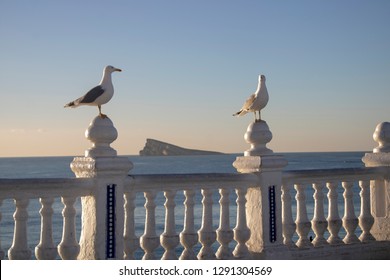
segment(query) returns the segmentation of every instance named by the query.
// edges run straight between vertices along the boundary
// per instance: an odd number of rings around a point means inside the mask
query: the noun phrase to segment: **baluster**
[[[152,260],[156,258],[154,251],[159,245],[159,238],[156,234],[155,207],[156,209],[155,199],[156,195],[156,191],[149,191],[144,193],[145,198],[146,202],[144,206],[146,210],[145,229],[144,233],[140,239],[141,247],[145,252],[144,257],[143,255],[143,260]]]
[[[72,260],[76,259],[80,251],[80,247],[76,239],[76,230],[75,221],[76,211],[74,206],[75,200],[76,202],[76,197],[62,197],[61,200],[64,205],[64,208],[62,212],[63,220],[63,230],[62,239],[58,247],[58,252],[60,256],[63,260]]]
[[[324,196],[323,191],[324,185],[321,183],[315,183],[314,182],[313,187],[315,191],[313,196],[314,200],[314,216],[311,222],[313,230],[316,236],[312,243],[316,247],[318,247],[327,244],[327,242],[325,238],[324,239],[324,234],[327,228],[327,223],[324,212]]]
[[[296,245],[300,248],[304,248],[309,247],[312,245],[309,239],[308,238],[308,234],[311,228],[311,224],[309,220],[308,220],[306,204],[305,185],[301,184],[297,184],[296,183],[295,188],[297,192],[296,196],[297,204],[297,217],[296,221],[297,231],[299,238]]]
[[[372,215],[371,216],[370,195],[370,181],[359,181],[359,185],[361,189],[360,193],[361,201],[361,209],[359,219],[359,225],[362,230],[362,233],[359,238],[361,242],[368,242],[373,241],[376,239],[371,235],[370,230],[374,223],[374,219]]]
[[[39,212],[41,216],[41,225],[40,242],[35,248],[35,255],[38,260],[46,260],[55,259],[57,255],[57,249],[53,242],[52,231],[52,221],[53,211],[52,206],[55,198],[40,198],[40,202],[42,206]]]
[[[236,201],[237,207],[237,216],[236,227],[233,229],[234,233],[234,239],[238,242],[233,252],[234,257],[238,259],[246,259],[250,258],[250,254],[248,248],[246,244],[250,237],[250,231],[247,225],[246,210],[246,201],[247,201],[245,196],[247,191],[247,187],[237,188],[236,191],[237,197]]]
[[[162,257],[163,260],[176,260],[178,259],[175,252],[175,249],[179,243],[179,237],[176,231],[175,226],[176,228],[175,221],[175,208],[176,204],[175,204],[174,200],[176,193],[176,191],[169,190],[164,192],[164,196],[166,197],[166,201],[164,205],[166,210],[165,213],[165,229],[163,233],[160,237],[160,241],[162,246],[165,250],[165,252]]]
[[[229,209],[229,202],[230,189],[219,189],[220,197],[220,201],[219,199],[220,209],[220,223],[219,227],[216,232],[218,242],[221,244],[217,251],[216,255],[218,259],[232,259],[232,253],[229,249],[229,244],[233,239],[233,232],[230,228]]]
[[[25,260],[31,258],[31,251],[28,247],[27,236],[27,224],[28,216],[27,207],[29,203],[29,199],[15,199],[15,203],[16,209],[14,215],[13,215],[15,223],[14,228],[14,233],[13,242],[11,247],[8,252],[9,258],[11,260]]]
[[[347,234],[346,235],[343,240],[345,244],[350,244],[359,242],[359,240],[356,235],[355,231],[358,225],[358,220],[354,212],[353,196],[353,192],[352,188],[353,186],[353,182],[342,182],[342,187],[344,188],[344,192],[343,194],[345,207],[344,210],[344,216],[342,220],[343,226],[345,229]]]
[[[215,242],[216,238],[216,234],[213,229],[212,212],[212,190],[208,189],[202,189],[202,193],[203,197],[202,202],[203,207],[202,220],[202,224],[201,228],[198,232],[199,240],[202,245],[202,247],[198,254],[198,259],[216,259],[215,255],[211,247],[211,245]]]
[[[339,216],[338,207],[338,203],[337,199],[338,197],[337,190],[338,184],[333,182],[329,182],[328,184],[327,182],[327,188],[329,189],[328,196],[328,218],[327,217],[328,224],[328,230],[330,234],[329,238],[327,240],[329,244],[334,245],[341,244],[342,242],[338,234],[342,224],[341,220]]]
[[[184,224],[184,228],[180,235],[180,239],[182,246],[183,244],[184,249],[180,257],[180,260],[193,260],[197,259],[196,255],[193,250],[193,246],[197,245],[198,240],[198,236],[195,230],[194,225],[194,197],[195,193],[194,190],[184,190],[184,194],[186,198],[184,202],[185,208]]]
[[[135,201],[136,193],[133,191],[129,192],[124,194],[125,205],[124,203],[125,213],[125,222],[124,229],[125,227],[124,238],[124,259],[131,259],[131,260],[135,259],[134,253],[139,247],[139,239],[135,233],[135,218],[134,214],[135,206]]]
[[[0,260],[3,260],[5,257],[5,253],[3,249],[2,250],[1,242],[1,238],[0,241]],[[3,201],[4,200],[0,199],[0,208],[1,210],[1,208]],[[2,218],[2,214],[0,210],[0,222],[1,223]]]
[[[282,188],[282,210],[283,242],[284,244],[291,248],[296,247],[295,243],[292,241],[293,233],[294,235],[296,229],[296,225],[294,221],[293,222],[292,211],[292,198],[290,192],[291,188],[292,190],[292,185],[283,185]]]

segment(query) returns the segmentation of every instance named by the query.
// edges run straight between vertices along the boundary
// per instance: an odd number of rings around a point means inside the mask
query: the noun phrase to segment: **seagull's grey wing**
[[[93,88],[89,91],[82,97],[77,100],[79,104],[80,103],[91,103],[93,102],[100,96],[104,93],[104,90],[100,85]]]
[[[254,102],[256,98],[256,95],[254,94],[252,94],[245,102],[240,111],[239,111],[232,115],[235,116],[241,116],[246,114],[250,110],[252,105]]]
[[[252,94],[246,101],[242,107],[241,111],[242,110],[248,110],[250,108],[254,101],[256,97],[255,94]]]

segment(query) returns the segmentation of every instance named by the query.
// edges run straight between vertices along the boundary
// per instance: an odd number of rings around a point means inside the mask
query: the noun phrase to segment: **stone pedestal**
[[[283,156],[274,154],[272,150],[268,149],[266,145],[272,138],[272,134],[265,121],[259,121],[250,124],[245,135],[245,140],[251,145],[250,149],[245,152],[243,156],[237,158],[233,165],[239,173],[253,173],[257,175],[259,179],[258,184],[249,188],[247,194],[247,199],[246,210],[248,225],[251,232],[251,236],[247,244],[251,253],[255,258],[264,259],[286,259],[288,252],[283,244],[282,229],[282,213],[281,198],[282,170],[287,165],[287,161]]]
[[[127,157],[121,157],[117,156],[117,151],[109,146],[118,136],[117,131],[109,118],[102,118],[98,116],[91,123],[85,134],[87,139],[92,142],[92,147],[85,151],[85,157],[76,157],[71,164],[71,168],[77,178],[96,178],[95,184],[90,196],[82,197],[82,228],[80,242],[80,250],[79,259],[123,259],[124,208],[123,189],[124,180],[133,166]]]
[[[377,180],[371,181],[370,189],[371,201],[371,211],[375,221],[370,233],[378,240],[390,240],[390,182],[389,178],[385,178],[385,180]],[[390,122],[384,122],[379,124],[378,124],[373,135],[373,139],[380,145],[373,149],[373,153],[366,153],[362,160],[365,164],[366,167],[376,167],[383,166],[390,167]]]

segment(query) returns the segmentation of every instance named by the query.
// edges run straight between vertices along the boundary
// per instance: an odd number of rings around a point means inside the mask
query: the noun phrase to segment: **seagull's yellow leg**
[[[107,118],[107,115],[101,113],[101,107],[102,106],[98,105],[99,112],[99,116],[104,119],[105,118]]]
[[[255,116],[255,122],[260,122],[261,120],[261,115],[259,110],[258,112],[258,119],[257,116],[256,111],[254,112]]]

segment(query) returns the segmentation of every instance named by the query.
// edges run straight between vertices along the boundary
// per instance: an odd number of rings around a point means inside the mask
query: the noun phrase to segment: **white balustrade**
[[[134,212],[135,208],[135,201],[136,193],[133,191],[126,193],[124,195],[125,206],[124,204],[125,210],[125,222],[124,229],[125,227],[124,238],[124,259],[128,259],[132,260],[135,259],[134,253],[139,247],[139,239],[135,233],[135,219],[134,221],[135,216]]]
[[[233,232],[230,227],[229,202],[230,189],[219,189],[220,197],[220,201],[219,199],[220,207],[220,222],[219,227],[216,232],[217,236],[217,241],[221,244],[215,256],[219,259],[232,259],[232,253],[229,248],[229,244],[233,239]]]
[[[61,251],[65,259],[75,259],[78,254],[79,246],[76,240],[75,217],[76,212],[74,206],[76,197],[87,196],[90,192],[90,188],[93,182],[89,180],[67,179],[35,178],[31,179],[0,179],[0,202],[4,198],[10,198],[14,199],[16,208],[14,214],[14,232],[12,244],[8,251],[8,259],[32,259],[32,253],[31,248],[35,247],[35,257],[38,259],[56,259]],[[40,215],[41,220],[40,231],[40,239],[38,244],[29,244],[28,218],[31,214],[32,217]],[[63,202],[64,206],[62,215],[64,220],[63,228],[53,228],[53,206],[54,198],[64,197]],[[53,232],[62,230],[63,233],[61,246],[55,246],[53,240]],[[30,200],[39,199],[41,207],[34,212],[34,206],[31,206],[31,210],[27,212]],[[45,193],[45,197],[41,196]]]
[[[155,249],[159,246],[159,238],[156,233],[156,223],[155,210],[156,206],[155,201],[156,195],[156,191],[148,191],[144,193],[146,201],[144,206],[146,210],[145,225],[145,230],[143,234],[140,239],[141,248],[143,249],[145,253],[143,257],[144,260],[151,260],[156,259],[155,253]]]
[[[329,238],[327,240],[329,244],[334,245],[341,244],[342,242],[339,236],[338,235],[342,225],[342,222],[339,216],[338,209],[338,204],[337,200],[338,196],[337,191],[338,184],[334,182],[330,182],[326,184],[328,189],[329,189],[328,196],[328,203],[329,201],[328,208],[329,208],[328,212],[328,216],[327,220],[328,224],[328,230],[330,234]]]
[[[237,259],[246,259],[250,258],[250,254],[248,248],[246,244],[250,237],[250,230],[247,225],[246,210],[246,200],[245,196],[247,192],[246,186],[241,188],[237,188],[236,191],[237,197],[236,201],[237,205],[237,217],[236,226],[233,230],[234,234],[234,239],[238,242],[233,252],[234,257]]]
[[[358,182],[361,189],[360,195],[361,199],[361,209],[359,219],[359,225],[362,230],[362,233],[359,238],[361,242],[371,242],[375,240],[375,239],[370,232],[371,229],[374,223],[374,219],[371,213],[370,200],[370,181],[366,180],[362,180]]]
[[[29,199],[15,199],[15,203],[16,209],[14,215],[13,215],[15,223],[14,228],[14,233],[13,242],[11,247],[8,252],[9,260],[23,260],[31,258],[31,251],[28,246],[27,229],[27,224],[28,216],[27,207],[29,203]]]
[[[300,170],[288,171],[283,174],[282,199],[282,212],[284,244],[291,248],[292,255],[300,257],[306,255],[302,253],[294,254],[302,249],[310,254],[317,252],[320,258],[366,258],[376,257],[383,258],[379,253],[371,253],[383,250],[382,244],[376,243],[371,231],[375,220],[371,213],[371,206],[370,193],[373,181],[377,182],[382,180],[387,169],[373,168],[352,168],[350,169],[318,170]],[[296,199],[297,207],[297,214],[296,225],[299,238],[306,237],[308,229],[305,224],[307,215],[306,207],[305,188],[310,182],[314,190],[314,207],[313,218],[311,222],[311,228],[316,235],[311,243],[315,248],[311,249],[310,246],[302,246],[299,239],[296,244],[298,249],[291,247],[293,236],[293,226],[289,227],[292,222],[291,211],[293,209],[289,189],[294,184],[297,191]],[[358,182],[360,187],[360,215],[358,219],[355,214],[355,202],[353,188]],[[339,215],[340,202],[337,195],[343,190],[343,204],[344,214],[342,220]],[[325,220],[325,209],[324,194],[325,184],[328,190],[328,216]],[[362,231],[360,237],[355,236],[358,223]],[[366,246],[367,242],[377,244],[378,249]],[[342,240],[339,236],[341,228],[345,234]],[[325,241],[326,229],[329,233],[329,238]]]
[[[282,186],[282,215],[283,237],[283,243],[287,246],[291,248],[297,247],[296,246],[292,239],[296,229],[296,225],[293,219],[292,212],[292,204],[291,189],[294,187],[290,184],[286,184]]]
[[[326,230],[328,225],[325,217],[324,210],[324,196],[323,192],[324,184],[320,183],[315,183],[314,182],[313,187],[315,191],[313,196],[314,200],[314,214],[313,218],[311,222],[313,230],[316,236],[312,242],[312,243],[315,247],[319,247],[327,244],[327,242],[325,238],[324,239],[324,234]]]
[[[217,231],[213,227],[213,190],[218,188],[198,188],[203,196],[202,203],[201,227],[197,232],[195,229],[195,188],[184,190],[184,212],[182,212],[184,220],[183,230],[178,235],[176,231],[176,224],[177,218],[175,213],[176,209],[175,199],[177,191],[174,189],[159,189],[164,192],[165,199],[165,222],[164,231],[161,235],[157,236],[156,229],[157,224],[155,211],[157,191],[145,191],[145,207],[146,211],[145,218],[145,229],[144,233],[140,238],[140,244],[145,253],[142,259],[155,259],[159,245],[166,250],[161,259],[177,259],[177,247],[180,241],[183,248],[179,259],[183,260],[190,259],[243,259],[251,257],[246,244],[250,236],[250,231],[247,225],[246,212],[245,208],[247,187],[242,187],[236,188],[237,200],[237,218],[236,227],[232,230],[230,224],[230,196],[232,187],[219,188],[220,197],[219,203],[220,207],[219,219],[220,221]],[[125,233],[125,244],[132,239],[136,244],[137,240],[134,231],[135,226],[133,217],[134,205],[129,202],[135,198],[127,192],[125,192],[125,212],[131,211],[129,214],[125,213],[126,220]],[[125,245],[125,256],[130,259],[134,257],[134,248],[130,245]],[[194,247],[199,242],[202,246],[197,255],[195,252]],[[229,246],[234,239],[237,243],[233,252]],[[216,251],[213,245],[217,239],[220,245]]]
[[[184,190],[185,199],[184,203],[185,207],[184,220],[184,226],[183,230],[180,234],[180,241],[184,248],[184,249],[180,257],[181,260],[193,260],[198,259],[193,249],[193,247],[197,244],[198,240],[198,235],[195,230],[194,223],[194,209],[195,201],[194,203],[195,190]]]
[[[251,147],[233,163],[239,174],[221,174],[148,175],[126,178],[133,165],[126,157],[118,157],[116,151],[109,146],[119,136],[110,118],[95,117],[86,132],[86,136],[92,143],[92,148],[85,150],[85,157],[74,158],[71,167],[78,179],[28,179],[14,180],[0,179],[0,206],[3,199],[14,199],[16,208],[14,214],[14,232],[12,245],[8,251],[9,259],[30,259],[27,222],[29,215],[27,208],[30,199],[40,198],[41,231],[39,244],[35,248],[36,259],[55,259],[57,254],[53,241],[52,219],[54,198],[61,197],[63,205],[63,228],[62,239],[56,250],[62,259],[99,259],[110,258],[104,249],[114,249],[107,246],[115,243],[113,258],[122,258],[122,250],[126,259],[134,259],[136,250],[140,247],[144,250],[143,260],[156,259],[156,249],[160,246],[165,249],[162,259],[177,259],[176,251],[180,240],[184,249],[179,259],[244,259],[253,257],[266,258],[287,258],[295,252],[309,252],[314,256],[314,252],[341,252],[340,248],[350,248],[363,254],[367,248],[373,252],[382,247],[389,240],[389,199],[388,195],[390,156],[390,123],[385,122],[378,125],[373,138],[380,145],[364,156],[363,161],[368,168],[300,171],[282,174],[287,162],[282,155],[275,155],[266,145],[273,137],[266,122],[262,119],[250,124],[244,137]],[[144,233],[139,239],[136,235],[135,204],[136,194],[142,192],[145,198],[145,210]],[[164,231],[159,237],[156,232],[156,196],[158,192],[165,192],[165,224]],[[175,198],[178,191],[184,191],[184,229],[179,235],[176,231],[176,212]],[[77,241],[75,221],[76,215],[75,202],[80,196],[83,200],[81,248]],[[203,195],[201,225],[199,231],[195,230],[195,192],[200,190]],[[308,184],[312,184],[314,191],[314,215],[312,221],[308,220],[305,190]],[[234,187],[236,191],[237,219],[235,228],[231,231],[230,224],[231,210],[229,196]],[[218,189],[220,194],[219,228],[213,229],[213,195]],[[355,215],[352,184],[359,181],[361,202],[359,219]],[[341,221],[338,210],[337,189],[340,182],[344,190],[344,215]],[[112,185],[111,201],[117,203],[106,208],[107,198],[100,190]],[[297,209],[294,223],[291,196],[291,187],[295,185]],[[323,185],[325,181],[328,189],[328,216],[325,220]],[[105,217],[111,217],[116,226],[103,226]],[[342,241],[338,235],[342,224],[347,234]],[[315,234],[314,241],[310,242],[308,234],[312,228]],[[358,239],[355,232],[359,223],[362,233]],[[232,253],[229,247],[234,238],[237,243]],[[295,230],[300,238],[294,245],[293,238]],[[215,254],[213,245],[217,239],[220,245]],[[197,255],[194,248],[199,241],[201,248]],[[0,259],[5,256],[0,244]],[[323,238],[327,229],[330,235],[328,239]],[[372,236],[387,241],[379,243]],[[370,180],[372,184],[370,201]],[[105,215],[110,212],[114,217]]]
[[[358,225],[358,220],[354,212],[353,197],[353,193],[352,189],[353,185],[353,182],[345,181],[346,182],[342,182],[342,186],[344,189],[344,195],[343,193],[345,207],[344,208],[344,216],[342,220],[343,227],[345,228],[347,234],[343,240],[344,243],[349,244],[360,242],[356,235],[355,231]]]
[[[296,223],[297,231],[299,238],[296,244],[299,248],[304,248],[309,247],[312,245],[308,237],[308,233],[310,232],[311,224],[309,220],[308,220],[306,204],[305,185],[301,184],[297,184],[296,183],[295,188],[297,192],[296,196],[297,204],[297,214]]]
[[[177,192],[172,190],[168,190],[164,192],[165,198],[166,196],[166,201],[164,205],[166,210],[165,217],[165,230],[160,237],[162,247],[165,249],[165,252],[161,259],[168,260],[173,260],[177,259],[176,252],[175,254],[175,249],[179,243],[179,236],[176,232],[175,217],[175,209],[176,203],[175,205],[174,199]]]
[[[53,242],[52,218],[53,214],[53,210],[52,206],[54,202],[54,198],[40,198],[40,202],[42,206],[39,212],[41,216],[41,227],[40,242],[35,248],[35,255],[38,260],[46,260],[55,259],[57,255],[57,249]]]
[[[242,183],[243,179],[253,183],[253,176],[232,175],[201,176],[197,175],[192,178],[200,178],[199,182],[206,182],[207,187],[202,190],[198,183],[190,183],[191,188],[183,191],[185,198],[184,204],[185,208],[181,214],[184,219],[184,227],[180,234],[180,242],[184,246],[179,259],[203,259],[216,258],[216,249],[213,245],[216,240],[216,232],[213,226],[213,194],[216,190],[220,190],[220,224],[218,230],[218,239],[220,246],[218,255],[219,259],[244,258],[250,257],[246,243],[250,235],[246,222],[245,200],[246,187],[240,187],[236,188],[237,200],[237,223],[233,231],[230,226],[231,208],[229,198],[234,185],[245,185],[249,183]],[[136,206],[135,202],[136,194],[142,191],[143,187],[131,190],[127,186],[124,194],[123,239],[124,259],[134,259],[139,257],[135,251],[140,247],[144,250],[145,254],[142,259],[155,259],[159,245],[165,249],[162,259],[172,259],[177,258],[179,239],[179,234],[176,233],[175,196],[177,190],[184,190],[176,185],[175,180],[182,183],[182,179],[177,179],[173,176],[168,176],[168,181],[173,182],[174,188],[147,187],[147,191],[143,192],[145,196],[145,230],[144,235],[138,238],[135,233],[136,224],[135,215]],[[49,191],[50,197],[40,197],[41,208],[39,212],[41,220],[41,228],[39,244],[35,248],[35,255],[37,259],[54,259],[58,256],[63,259],[72,259],[81,258],[81,248],[77,241],[79,237],[76,233],[75,221],[76,217],[75,203],[77,198],[87,196],[94,181],[79,180],[62,180],[42,181],[38,183],[42,189],[36,193],[46,192],[49,188],[49,184],[53,184],[55,191]],[[15,244],[10,249],[10,257],[23,259],[31,258],[31,253],[28,249],[27,212],[28,199],[21,199],[16,200],[15,223]],[[58,197],[61,192],[66,196],[59,196],[64,206],[62,213],[63,218],[62,239],[58,247],[53,244],[53,212],[54,197]],[[165,230],[161,235],[156,233],[156,196],[159,191],[163,191],[166,198],[165,209]],[[200,190],[203,195],[202,205],[204,212],[195,213],[195,194]],[[195,227],[195,220],[201,218],[202,227],[197,231]],[[233,252],[229,247],[233,240],[233,235],[237,244]],[[194,246],[199,242],[202,248],[199,252],[195,252]],[[23,188],[32,188],[27,181],[22,181]],[[217,182],[230,185],[225,188],[218,187]],[[64,189],[63,185],[71,184],[71,188]],[[26,247],[28,254],[20,254]],[[128,179],[127,184],[132,184],[132,180]],[[0,195],[3,189],[0,183]],[[188,176],[184,175],[184,179],[188,180]],[[78,196],[70,196],[71,192]],[[88,242],[83,245],[89,246]],[[117,258],[121,258],[119,253]],[[144,178],[148,178],[147,174]]]
[[[140,246],[145,252],[143,259],[154,259],[164,249],[162,259],[174,259],[181,253],[180,259],[246,259],[254,257],[248,249],[247,242],[251,234],[247,224],[246,200],[247,186],[252,184],[252,176],[237,175],[237,177],[223,176],[215,177],[208,175],[174,175],[163,178],[143,175],[136,188],[132,189],[134,183],[129,182],[124,195],[124,259],[140,258],[136,252]],[[358,244],[376,243],[370,232],[374,221],[370,206],[370,180],[379,180],[381,169],[363,171],[362,175],[348,175],[344,181],[341,175],[332,176],[321,171],[316,175],[300,173],[301,179],[294,180],[292,174],[281,188],[281,215],[285,248],[290,248],[293,252],[302,249],[310,250],[313,244],[320,253],[322,248],[329,245]],[[75,225],[76,212],[74,207],[76,196],[71,196],[69,189],[59,188],[48,196],[40,198],[41,208],[39,212],[41,217],[41,228],[39,244],[35,248],[36,259],[55,259],[58,253],[62,259],[77,259],[80,248],[77,239]],[[31,259],[31,253],[28,241],[27,221],[28,217],[27,208],[29,201],[25,195],[18,195],[15,199],[16,208],[14,215],[15,226],[13,243],[8,253],[10,259]],[[52,221],[54,196],[62,192],[67,194],[61,198],[64,205],[62,213],[64,219],[62,240],[56,249],[53,243],[53,234]],[[135,221],[136,193],[145,193],[145,232],[140,238],[136,236],[135,228],[142,225]],[[165,225],[163,234],[156,234],[156,224],[163,226],[156,219],[156,195],[162,191],[165,196]],[[305,192],[309,187],[310,181],[314,190],[314,215],[310,223],[307,213],[307,204]],[[358,182],[360,187],[360,216],[356,219],[352,190],[353,182]],[[212,226],[216,221],[213,217],[213,195],[219,190],[219,226],[216,231]],[[184,195],[184,209],[179,214],[175,204],[176,193],[181,191]],[[344,217],[340,219],[339,214],[338,193],[343,187]],[[294,185],[296,190],[297,215],[294,223],[291,190]],[[195,195],[199,190],[203,196],[202,203],[202,212],[195,210]],[[328,194],[328,217],[325,219],[324,186],[327,181]],[[183,230],[178,235],[176,226],[178,219],[178,213],[184,220]],[[236,208],[232,207],[230,199],[233,188],[236,193]],[[233,214],[237,216],[235,229],[231,229],[230,221]],[[308,233],[311,228],[316,235],[312,243],[308,239]],[[88,190],[79,187],[80,191],[77,196],[88,196]],[[339,234],[342,225],[347,233],[342,241]],[[299,239],[294,247],[293,238],[296,227]],[[195,220],[201,218],[201,226],[198,232],[195,226]],[[362,230],[359,240],[356,236],[357,222]],[[77,193],[77,182],[69,181],[74,189],[73,193]],[[327,241],[324,237],[327,228],[330,235]],[[231,249],[233,238],[236,243],[235,249]],[[179,239],[183,248],[182,253],[178,247]],[[190,187],[182,187],[183,182],[187,183]],[[200,251],[196,250],[198,242],[201,247]],[[65,185],[59,181],[53,185]],[[215,246],[215,241],[219,241],[219,247]],[[206,187],[200,187],[206,182]],[[237,211],[232,214],[232,208]],[[356,169],[349,172],[356,173]],[[90,182],[84,186],[91,186]],[[166,188],[160,185],[169,185]],[[243,186],[233,187],[238,184]]]
[[[202,193],[203,197],[202,202],[203,207],[202,220],[202,224],[201,228],[198,232],[199,241],[203,245],[197,256],[199,260],[200,259],[217,259],[211,247],[211,245],[215,242],[216,238],[216,233],[213,228],[212,209],[213,200],[212,199],[213,190],[209,189],[202,189]]]
[[[5,257],[5,253],[3,249],[1,243],[2,245],[1,240],[1,235],[0,237],[0,260],[3,260]],[[1,224],[2,217],[2,213],[0,210],[0,222]],[[1,208],[3,201],[4,200],[0,199],[0,208]]]
[[[75,222],[76,210],[74,206],[76,201],[76,197],[62,197],[61,200],[64,206],[62,213],[63,217],[63,230],[62,239],[58,247],[58,252],[60,256],[63,260],[72,260],[76,259],[80,251],[80,246],[77,242],[76,237],[76,229]]]
[[[155,259],[158,247],[165,249],[162,259],[177,259],[179,239],[183,249],[179,259],[245,259],[253,257],[246,244],[251,234],[247,225],[246,200],[247,186],[236,187],[236,225],[232,231],[230,224],[232,213],[230,198],[234,183],[222,188],[217,186],[226,184],[231,179],[221,180],[222,184],[209,183],[202,189],[199,183],[212,180],[208,174],[201,179],[197,174],[195,183],[189,183],[191,187],[183,190],[180,181],[192,182],[186,174],[181,179],[167,176],[165,182],[160,182],[160,178],[143,192],[143,183],[135,189],[126,191],[124,197],[124,259],[134,259],[139,257],[134,252],[141,246],[145,253],[142,259]],[[314,214],[311,223],[307,216],[307,203],[305,193],[309,187],[309,179],[290,181],[282,186],[281,191],[283,232],[284,244],[296,251],[300,249],[310,249],[312,243],[317,251],[329,245],[376,243],[370,232],[374,221],[370,207],[370,180],[380,178],[378,171],[367,171],[367,176],[363,174],[359,177],[348,177],[348,180],[330,180],[326,177],[307,175],[312,181],[314,204]],[[52,196],[40,198],[41,208],[39,212],[41,216],[41,228],[39,244],[35,248],[36,259],[56,259],[57,251],[62,259],[76,259],[79,251],[75,227],[76,212],[74,205],[77,197],[68,195],[61,198],[64,205],[62,213],[64,221],[62,240],[56,249],[53,243],[53,236],[52,220],[54,200]],[[27,208],[29,200],[20,195],[15,201],[16,209],[14,215],[15,226],[13,243],[8,253],[10,259],[31,259],[31,252],[28,243],[27,221],[28,217]],[[145,231],[141,238],[136,237],[135,202],[136,194],[141,192],[145,195]],[[165,225],[163,234],[156,235],[156,196],[159,191],[165,194]],[[184,210],[180,213],[184,220],[184,226],[179,235],[176,231],[177,218],[175,200],[177,191],[184,191]],[[359,218],[356,218],[353,202],[352,182],[358,182],[361,189],[360,194],[361,205]],[[213,217],[213,194],[219,189],[219,226],[216,231],[212,226],[216,221]],[[344,217],[340,219],[339,214],[338,193],[341,189],[340,185],[344,188]],[[296,191],[297,213],[296,222],[293,221],[293,211],[290,191],[294,184]],[[202,205],[203,211],[195,214],[195,194],[200,190],[203,196]],[[328,189],[328,216],[325,220],[324,201],[325,183],[317,183],[325,181]],[[296,226],[299,239],[296,244],[298,248],[294,249],[293,235]],[[347,234],[342,241],[338,235],[342,225]],[[195,223],[196,218],[201,218],[201,228],[196,232]],[[308,233],[311,228],[315,234],[314,240],[309,242]],[[359,240],[356,235],[357,222],[362,230]],[[199,242],[202,247],[199,252],[195,252],[195,246]],[[327,228],[330,234],[327,241],[324,237]],[[233,251],[230,247],[234,238],[236,245]],[[159,187],[170,183],[172,187]],[[219,242],[219,247],[213,246],[215,241]],[[155,180],[144,175],[145,180]],[[87,195],[87,191],[83,191],[81,195]],[[237,182],[243,178],[237,176]],[[319,176],[324,172],[318,172]],[[355,178],[365,178],[360,180]]]

